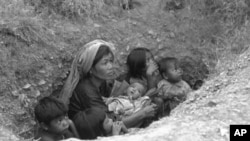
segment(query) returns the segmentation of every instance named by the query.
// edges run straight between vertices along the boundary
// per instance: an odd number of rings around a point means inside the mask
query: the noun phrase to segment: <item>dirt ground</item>
[[[220,116],[220,111],[224,111],[228,114],[227,107],[221,107],[216,102],[227,98],[228,92],[221,92],[227,90],[225,85],[234,87],[236,82],[232,83],[236,78],[243,83],[228,96],[239,98],[235,103],[244,103],[245,95],[236,96],[238,89],[248,90],[245,84],[247,73],[237,67],[230,67],[238,64],[235,59],[247,50],[250,36],[247,11],[249,5],[243,1],[224,2],[224,0],[214,1],[208,4],[206,0],[137,0],[125,5],[118,0],[112,1],[108,0],[100,1],[96,0],[90,1],[74,1],[64,0],[64,5],[60,5],[54,0],[47,3],[41,0],[32,0],[14,1],[0,0],[0,9],[1,13],[0,28],[0,129],[0,140],[32,140],[35,123],[33,112],[33,108],[39,98],[49,95],[52,90],[62,85],[66,77],[75,53],[86,43],[95,39],[102,39],[114,43],[116,47],[117,64],[120,68],[119,73],[126,72],[125,58],[132,49],[138,47],[145,47],[150,49],[155,56],[156,60],[166,56],[176,57],[181,60],[182,67],[185,73],[183,77],[192,87],[198,79],[206,81],[203,88],[195,92],[194,97],[205,99],[203,103],[195,98],[194,102],[187,101],[185,105],[177,108],[170,118],[166,118],[153,124],[146,130],[138,133],[140,139],[147,138],[146,134],[153,129],[160,124],[167,124],[161,128],[169,126],[168,122],[172,123],[168,130],[176,129],[179,124],[184,123],[183,127],[193,124],[197,121],[201,125],[194,125],[195,131],[211,122],[204,122],[211,118],[205,119],[206,112],[202,114],[199,104],[209,103],[209,96],[213,97],[208,107],[223,108],[211,111],[216,116]],[[248,109],[237,108],[240,114]],[[236,77],[222,76],[223,72]],[[244,123],[250,122],[243,115]],[[229,99],[224,103],[231,103],[234,99]],[[225,121],[224,125],[236,122],[227,122],[230,118]],[[224,118],[219,117],[218,121],[224,122]],[[179,136],[170,131],[171,136]],[[224,84],[224,81],[230,81],[230,83]],[[204,130],[204,136],[209,136]],[[150,140],[155,137],[152,133]],[[138,137],[131,134],[131,138]],[[239,58],[244,62],[244,57]],[[195,135],[201,133],[196,131]],[[73,2],[73,6],[79,6],[71,8]],[[185,113],[186,108],[189,113]],[[191,113],[195,113],[192,118]],[[236,118],[241,118],[238,114]]]

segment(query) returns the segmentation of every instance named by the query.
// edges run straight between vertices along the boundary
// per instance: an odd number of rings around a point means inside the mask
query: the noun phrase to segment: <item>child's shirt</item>
[[[170,105],[170,109],[172,109],[178,105],[179,103],[184,101],[185,100],[186,100],[187,95],[191,90],[190,86],[184,81],[182,80],[179,82],[175,83],[171,83],[164,79],[158,83],[157,87],[159,91],[159,95],[165,100],[163,101],[168,101]]]
[[[106,103],[107,103],[109,111],[113,111],[116,115],[117,114],[124,116],[124,117],[129,116],[143,108],[143,107],[151,102],[150,98],[148,96],[144,96],[139,98],[135,100],[130,100],[128,96],[120,96],[116,97],[112,97],[108,99]]]

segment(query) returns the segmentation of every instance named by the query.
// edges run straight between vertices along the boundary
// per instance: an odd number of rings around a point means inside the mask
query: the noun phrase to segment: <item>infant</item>
[[[121,115],[124,117],[129,116],[143,108],[145,106],[150,104],[151,102],[150,98],[147,96],[141,96],[146,92],[146,88],[141,84],[136,82],[129,85],[129,86],[126,91],[126,95],[120,95],[122,96],[108,98],[106,101],[106,103],[108,106],[109,111],[113,111],[116,114]]]

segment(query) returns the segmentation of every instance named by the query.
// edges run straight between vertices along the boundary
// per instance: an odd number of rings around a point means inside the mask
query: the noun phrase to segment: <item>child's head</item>
[[[63,134],[68,129],[69,125],[67,114],[68,109],[67,108],[63,103],[56,99],[51,97],[43,97],[36,106],[35,109],[35,115],[36,119],[39,123],[41,127],[42,128],[47,131],[54,134]]]
[[[159,61],[159,69],[160,73],[164,79],[168,80],[170,82],[174,83],[179,82],[182,78],[181,79],[182,73],[182,71],[180,67],[179,68],[179,63],[177,59],[172,57],[166,57]]]
[[[142,96],[142,94],[144,94],[146,90],[146,89],[142,84],[138,83],[133,83],[128,87],[127,91],[127,95],[133,100],[138,98]]]

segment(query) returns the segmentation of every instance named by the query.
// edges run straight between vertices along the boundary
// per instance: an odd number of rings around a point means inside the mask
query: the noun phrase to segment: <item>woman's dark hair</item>
[[[103,56],[107,55],[111,53],[113,56],[112,52],[109,47],[105,45],[101,45],[98,50],[96,54],[95,58],[93,62],[93,65],[91,66],[95,66],[103,57]]]
[[[130,77],[138,78],[142,78],[145,74],[146,64],[146,53],[149,52],[150,54],[150,50],[146,48],[136,48],[134,49],[133,49],[130,53],[127,58],[127,64]]]
[[[34,111],[35,113],[35,117],[39,123],[44,123],[48,125],[49,125],[51,121],[59,117],[67,114],[68,110],[67,106],[63,103],[57,99],[53,97],[43,97],[36,106]]]

